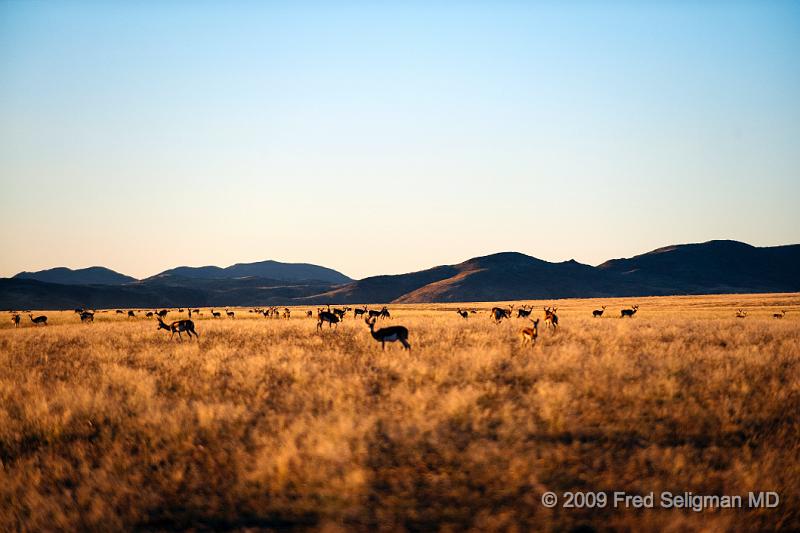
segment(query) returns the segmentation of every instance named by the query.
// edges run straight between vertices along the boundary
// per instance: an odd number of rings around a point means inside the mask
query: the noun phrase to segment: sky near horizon
[[[729,238],[761,246],[800,242],[800,2],[416,2],[397,4],[360,2],[112,2],[108,1],[0,1],[0,276],[58,266],[77,268],[100,265],[141,278],[178,265],[227,265],[269,259],[320,264],[354,277],[412,271],[501,251],[518,251],[554,262],[574,258],[590,265],[671,244]]]

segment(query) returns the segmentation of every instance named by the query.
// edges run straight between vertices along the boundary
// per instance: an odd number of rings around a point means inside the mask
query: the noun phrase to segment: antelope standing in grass
[[[463,311],[459,308],[458,307],[457,312],[463,319],[467,319],[469,318],[469,314],[467,311]]]
[[[602,306],[601,309],[594,310],[592,313],[594,318],[602,317],[603,314],[607,306]]]
[[[369,326],[370,332],[373,338],[381,343],[382,349],[385,350],[385,343],[399,341],[405,350],[410,350],[411,346],[408,341],[408,337],[409,333],[407,328],[403,326],[391,326],[375,330],[374,325],[376,321],[376,318],[365,318],[365,322]]]
[[[539,319],[532,319],[528,318],[533,322],[533,328],[527,327],[522,329],[520,332],[522,344],[530,343],[531,346],[535,346],[536,341],[538,337],[538,329]]]
[[[368,318],[376,318],[380,316],[382,310],[376,310],[372,309],[372,310],[367,310]]]
[[[11,320],[14,324],[15,328],[19,327],[20,319],[20,315],[18,314],[14,314],[11,318]]]
[[[340,320],[343,320],[348,309],[347,307],[346,307],[342,309],[340,308],[335,308],[331,311],[338,316]]]
[[[213,319],[221,318],[221,313],[219,312],[214,311],[213,307],[211,311]]]
[[[736,318],[744,318],[747,316],[747,312],[741,309],[738,309],[736,313]]]
[[[545,324],[548,328],[552,327],[554,331],[557,329],[558,325],[557,307],[546,307],[542,309],[544,309],[545,317],[544,315]]]
[[[133,310],[129,310],[127,313],[127,317],[130,318],[135,318],[135,312]]]
[[[166,309],[162,309],[155,314],[157,314],[159,318],[163,319],[164,318],[168,315],[169,311]]]
[[[94,313],[87,311],[82,311],[79,316],[82,323],[83,322],[92,322],[93,324],[94,317]]]
[[[124,311],[119,309],[117,309],[116,312],[116,314],[124,314]]]
[[[306,317],[310,318],[313,317],[313,312],[312,310],[308,310],[306,313]]]
[[[235,317],[235,312],[227,309],[225,311],[228,318],[234,319]]]
[[[786,312],[787,311],[783,310],[779,313],[774,313],[772,318],[781,319],[785,316]]]
[[[526,309],[527,306],[523,305],[518,311],[517,318],[528,318],[532,312],[533,308]]]
[[[202,314],[200,309],[194,309],[193,312],[195,314],[200,315]]]
[[[291,310],[288,308],[284,308],[283,318],[288,320],[291,316]]]
[[[145,314],[146,318],[153,318],[154,316],[154,312],[150,311]]]
[[[639,306],[638,305],[634,305],[629,309],[622,309],[620,318],[622,318],[627,317],[632,318],[638,310]]]
[[[32,314],[29,314],[30,319],[34,325],[47,325],[47,317],[43,315],[42,315],[35,317],[34,318]]]
[[[318,316],[317,331],[321,330],[323,322],[329,322],[329,328],[336,324],[338,330],[339,317],[335,314],[329,311],[322,310],[318,310]]]
[[[170,324],[165,323],[159,316],[157,330],[164,329],[171,332],[170,340],[172,340],[176,331],[179,335],[179,339],[182,341],[181,333],[186,331],[191,341],[192,335],[199,339],[199,336],[195,330],[194,323],[192,320],[187,319],[175,321]]]
[[[493,318],[496,324],[501,322],[505,318],[511,318],[511,309],[505,309],[498,307],[493,307],[491,311],[491,318]]]
[[[362,316],[367,313],[367,306],[365,305],[360,309],[358,308],[354,309],[354,318],[358,318]]]

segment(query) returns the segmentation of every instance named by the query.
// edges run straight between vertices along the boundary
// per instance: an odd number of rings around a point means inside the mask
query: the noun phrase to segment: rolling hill
[[[183,266],[164,271],[152,277],[157,278],[169,276],[196,279],[229,279],[251,277],[288,281],[301,281],[312,280],[330,283],[350,283],[352,279],[335,270],[317,265],[302,263],[283,263],[270,260],[252,263],[240,263],[224,268],[215,266],[193,267]]]
[[[136,281],[136,279],[119,273],[104,267],[95,266],[93,267],[74,270],[69,268],[61,267],[33,272],[21,272],[14,276],[14,279],[23,279],[67,285],[85,285],[92,284],[117,285]]]

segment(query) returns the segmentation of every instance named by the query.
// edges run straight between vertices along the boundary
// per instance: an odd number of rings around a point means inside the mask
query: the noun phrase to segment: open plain
[[[292,308],[291,319],[273,319],[235,308],[236,318],[212,319],[208,308],[193,318],[200,340],[173,339],[151,319],[98,311],[92,324],[81,323],[75,312],[32,311],[48,316],[48,326],[36,326],[24,313],[17,329],[6,312],[0,328],[0,523],[11,530],[224,529],[429,530],[541,530],[702,531],[800,529],[800,294],[773,294],[515,302],[513,318],[494,323],[488,310],[511,303],[389,305],[392,318],[379,320],[375,328],[401,324],[409,329],[410,352],[391,342],[383,352],[364,322],[349,312],[341,324],[318,331],[306,308]],[[777,508],[653,509],[543,507],[541,497],[546,492],[656,493],[747,496],[748,491],[775,491],[781,498]],[[543,319],[543,306],[558,307],[559,330],[551,331],[540,321],[536,345],[522,345],[519,331],[532,323],[515,315],[522,304],[533,305],[532,317]],[[620,318],[620,309],[640,305],[633,318]],[[166,322],[188,317],[174,310]],[[462,319],[456,309],[477,310]],[[602,318],[591,314],[606,305]]]

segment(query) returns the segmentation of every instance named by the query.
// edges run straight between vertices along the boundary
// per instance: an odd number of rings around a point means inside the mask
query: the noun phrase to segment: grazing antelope
[[[117,309],[116,312],[116,314],[124,314],[124,311],[119,309]]]
[[[343,320],[347,312],[353,308],[346,306],[345,307],[341,309],[337,308],[332,311]]]
[[[11,318],[11,320],[14,324],[15,328],[18,327],[19,327],[20,319],[20,315],[18,314],[14,314]]]
[[[79,317],[80,317],[81,322],[92,322],[93,324],[94,317],[94,313],[87,311],[85,311],[80,313]]]
[[[184,309],[183,308],[179,308],[178,311],[178,312],[183,313],[184,311]]]
[[[639,306],[638,305],[634,305],[629,309],[622,309],[620,318],[622,318],[627,317],[632,318],[637,311]]]
[[[164,318],[168,315],[169,311],[165,309],[162,309],[155,314],[159,315],[157,316],[163,319]]]
[[[544,318],[545,324],[548,328],[552,327],[554,331],[557,329],[558,325],[557,307],[545,307],[544,310],[545,314]]]
[[[211,314],[212,312],[212,317],[216,319],[217,318],[221,318],[221,313],[219,312],[214,311],[214,310],[212,307]]]
[[[377,331],[373,328],[377,318],[365,318],[365,322],[369,327],[372,337],[376,340],[381,342],[382,349],[385,350],[385,343],[398,341],[402,344],[404,349],[410,350],[411,346],[408,342],[408,329],[403,326],[391,326],[377,330]]]
[[[539,319],[532,319],[528,318],[533,322],[533,327],[523,328],[520,332],[521,336],[522,344],[530,343],[531,346],[535,346],[536,341],[538,336],[538,327]]]
[[[193,312],[195,314],[200,315],[202,314],[200,309],[194,309]]]
[[[463,319],[467,319],[469,318],[469,314],[467,311],[463,311],[459,308],[458,307],[457,312]]]
[[[284,308],[283,318],[288,320],[289,319],[290,319],[291,314],[291,310],[288,308]]]
[[[383,306],[382,310],[380,312],[379,316],[381,319],[386,318],[392,319],[389,311],[387,307]]]
[[[199,336],[195,330],[193,321],[188,319],[175,321],[170,324],[165,323],[160,317],[157,317],[158,323],[157,330],[164,329],[171,332],[171,341],[174,336],[175,331],[179,334],[179,338],[182,342],[181,332],[187,332],[190,341],[193,333],[199,340]]]
[[[783,310],[779,313],[774,313],[772,318],[781,319],[785,316],[786,312],[787,311]]]
[[[747,316],[747,312],[741,309],[738,309],[736,313],[736,318],[744,318]]]
[[[338,324],[340,320],[338,316],[332,312],[323,310],[318,310],[318,316],[317,331],[321,330],[323,322],[329,322],[329,328],[336,324],[338,330]]]
[[[528,318],[532,312],[533,308],[526,309],[526,305],[523,305],[518,311],[517,318]]]
[[[29,313],[30,320],[31,320],[33,324],[37,325],[41,324],[46,326],[47,324],[47,317],[43,315],[38,316],[34,318],[31,313],[30,315]]]
[[[152,318],[154,316],[154,312],[150,311],[145,314],[146,318]]]
[[[227,316],[232,319],[235,318],[235,312],[230,310],[226,309],[226,311],[225,311]]]
[[[601,309],[595,310],[592,313],[594,318],[602,317],[603,314],[607,306],[602,306]]]
[[[491,311],[491,318],[494,318],[495,323],[499,323],[505,318],[511,318],[511,309],[505,309],[498,307],[493,307]]]
[[[306,317],[310,318],[313,317],[313,312],[312,310],[308,310],[306,313]]]
[[[129,310],[127,314],[128,318],[135,318],[135,312],[133,310]]]
[[[359,309],[359,308],[354,309],[354,318],[357,318],[362,316],[367,313],[367,307],[366,305],[362,307],[364,308]]]

